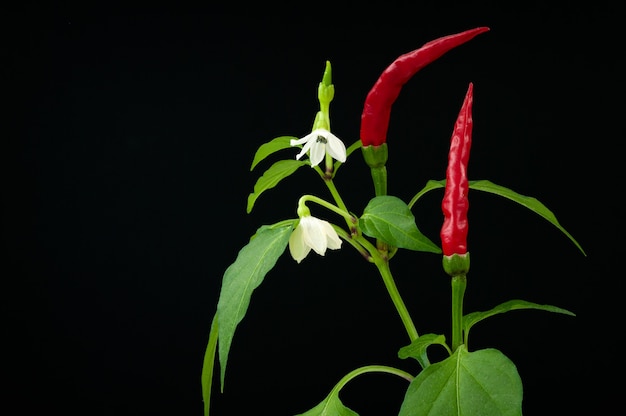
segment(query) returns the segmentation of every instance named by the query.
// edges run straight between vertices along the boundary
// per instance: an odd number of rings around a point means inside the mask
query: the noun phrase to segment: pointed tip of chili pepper
[[[467,117],[471,117],[472,108],[473,100],[473,82],[469,81],[468,88],[464,99],[463,108],[467,114]],[[469,120],[465,123],[471,123],[471,120]]]
[[[404,84],[421,69],[456,47],[467,42],[480,34],[491,30],[486,26],[482,26],[438,38],[427,43],[415,50],[402,55],[392,62],[381,74],[376,82],[367,95],[361,117],[360,139],[364,147],[371,145],[377,146],[386,143],[386,138],[390,116],[391,107],[398,96]]]

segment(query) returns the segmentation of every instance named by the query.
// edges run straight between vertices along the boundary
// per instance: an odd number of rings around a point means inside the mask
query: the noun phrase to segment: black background
[[[16,404],[23,410],[13,414],[202,415],[200,370],[223,273],[258,226],[294,217],[297,199],[304,192],[329,197],[315,173],[304,168],[261,196],[251,214],[246,213],[246,197],[268,162],[248,171],[256,147],[280,135],[307,135],[317,108],[316,92],[326,60],[331,60],[336,94],[331,106],[332,130],[348,144],[358,139],[362,101],[382,70],[396,57],[438,37],[479,26],[492,29],[446,55],[410,79],[394,105],[389,131],[389,193],[408,201],[429,179],[443,179],[450,133],[469,82],[474,82],[474,139],[469,170],[471,179],[486,179],[541,200],[585,249],[587,258],[556,228],[532,213],[508,201],[478,192],[471,194],[469,247],[472,257],[465,311],[484,310],[513,297],[560,306],[576,312],[576,318],[537,311],[517,311],[487,319],[472,330],[471,349],[496,347],[513,360],[524,382],[524,414],[573,414],[582,407],[605,408],[624,384],[607,378],[621,369],[618,346],[623,337],[617,295],[622,290],[623,220],[623,160],[624,120],[623,45],[617,41],[624,12],[616,5],[546,6],[527,2],[522,6],[347,6],[347,13],[319,3],[304,11],[265,8],[224,11],[213,8],[178,9],[37,8],[4,11],[3,95],[6,132],[3,136],[3,307],[7,405]],[[286,253],[253,295],[251,305],[234,338],[224,393],[213,392],[213,415],[265,414],[287,415],[303,412],[318,403],[344,374],[365,364],[387,364],[417,373],[417,364],[397,359],[397,350],[408,340],[375,270],[346,245],[341,251],[307,257],[299,266]],[[392,262],[392,270],[420,333],[449,333],[449,288],[437,255],[402,252]],[[407,382],[393,376],[372,374],[359,377],[341,391],[342,401],[363,416],[397,414]],[[335,182],[351,210],[359,214],[372,194],[368,170],[357,152],[340,171]],[[413,209],[419,228],[438,244],[441,192],[432,191]]]

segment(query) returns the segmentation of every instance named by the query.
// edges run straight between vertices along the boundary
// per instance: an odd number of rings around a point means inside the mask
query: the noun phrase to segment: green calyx
[[[453,277],[467,274],[469,270],[470,264],[470,256],[468,251],[464,254],[453,254],[449,256],[444,255],[442,261],[444,271],[449,275]]]
[[[377,168],[384,167],[388,159],[388,148],[386,143],[376,146],[374,145],[364,146],[361,148],[365,161],[369,167],[373,168]]]

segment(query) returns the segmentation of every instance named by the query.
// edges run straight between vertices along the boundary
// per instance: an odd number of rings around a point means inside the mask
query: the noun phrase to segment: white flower
[[[299,159],[310,150],[310,156],[311,168],[317,165],[324,159],[326,152],[335,159],[343,163],[346,161],[346,149],[344,143],[336,136],[326,129],[316,129],[309,134],[302,138],[297,140],[292,139],[290,142],[291,146],[303,144],[304,145],[301,151],[295,158]]]
[[[311,249],[323,256],[328,248],[335,250],[341,247],[342,242],[337,233],[328,222],[309,215],[301,217],[298,225],[291,235],[289,241],[289,247],[292,257],[299,263],[307,256]]]

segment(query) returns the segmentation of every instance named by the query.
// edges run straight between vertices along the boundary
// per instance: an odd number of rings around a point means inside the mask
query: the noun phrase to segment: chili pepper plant
[[[416,187],[414,195],[408,202],[387,193],[388,127],[392,106],[405,84],[421,69],[453,49],[488,31],[489,27],[479,27],[439,38],[397,58],[383,71],[365,99],[361,117],[360,138],[347,146],[331,129],[330,105],[335,93],[330,62],[326,61],[317,96],[319,107],[310,132],[303,137],[281,136],[260,145],[252,160],[251,171],[268,158],[286,154],[285,158],[275,161],[258,179],[246,202],[249,214],[263,193],[296,172],[317,175],[328,190],[328,200],[308,193],[295,202],[296,216],[259,227],[224,273],[218,302],[210,330],[201,377],[205,416],[209,414],[215,367],[219,365],[219,382],[223,389],[230,349],[237,326],[244,319],[253,293],[276,264],[278,258],[287,252],[301,267],[306,267],[306,257],[312,255],[324,256],[327,250],[356,250],[360,255],[355,259],[371,263],[373,273],[378,273],[408,336],[407,345],[397,345],[400,359],[416,360],[422,371],[412,374],[400,368],[382,365],[367,365],[353,370],[339,380],[329,380],[328,396],[312,398],[310,409],[293,409],[305,416],[342,416],[359,414],[343,405],[339,395],[343,387],[356,377],[375,371],[406,379],[406,389],[398,415],[520,415],[522,411],[523,386],[515,364],[497,348],[472,349],[469,342],[470,331],[474,325],[491,316],[518,309],[535,309],[574,316],[573,312],[556,306],[515,299],[496,305],[487,311],[464,311],[463,304],[470,268],[470,253],[467,246],[469,196],[471,192],[487,192],[520,204],[555,226],[585,254],[578,242],[562,227],[553,213],[538,200],[487,180],[469,180],[468,175],[473,124],[472,115],[474,84],[470,82],[464,96],[459,92],[460,111],[451,133],[445,178],[429,180]],[[442,258],[442,274],[450,279],[451,328],[435,333],[419,333],[396,284],[392,262],[399,250],[429,253]],[[341,166],[360,156],[370,169],[374,193],[365,207],[351,207],[334,183]],[[443,216],[438,243],[419,231],[412,209],[426,193],[444,188],[441,206]],[[446,358],[434,363],[429,357],[429,350],[434,347],[446,349]],[[329,218],[340,218],[342,223],[331,222]],[[415,184],[414,177],[402,182]]]

